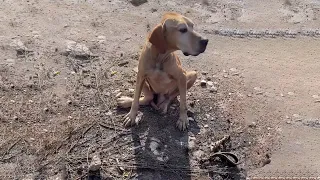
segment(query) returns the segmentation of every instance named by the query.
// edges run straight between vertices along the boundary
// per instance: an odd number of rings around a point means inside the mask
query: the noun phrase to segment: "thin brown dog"
[[[185,130],[189,124],[187,115],[186,94],[187,90],[193,85],[197,77],[196,71],[185,71],[181,66],[180,58],[173,52],[180,49],[186,57],[189,55],[196,56],[204,52],[208,43],[208,39],[203,38],[201,35],[194,31],[194,23],[188,18],[176,13],[166,13],[163,17],[162,21],[154,28],[145,45],[140,56],[139,61],[136,85],[135,89],[134,98],[126,97],[120,97],[118,100],[118,106],[125,108],[131,107],[130,111],[124,118],[124,125],[126,126],[133,125],[137,123],[135,120],[140,105],[148,105],[150,104],[165,113],[171,101],[179,95],[180,95],[180,116],[176,126],[181,130]],[[153,99],[156,93],[158,96],[157,104],[154,104]],[[140,97],[142,91],[144,96]]]

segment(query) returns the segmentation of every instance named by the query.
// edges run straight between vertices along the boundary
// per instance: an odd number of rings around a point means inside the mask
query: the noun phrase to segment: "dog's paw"
[[[128,108],[131,107],[133,100],[133,98],[124,96],[121,97],[117,99],[117,103],[118,107],[124,108]]]
[[[140,121],[143,114],[140,112],[139,111],[137,115],[136,111],[135,113],[131,111],[126,115],[124,117],[124,121],[123,123],[124,127],[134,126],[136,124],[138,125]]]
[[[176,125],[177,125],[178,128],[182,131],[186,130],[188,128],[189,124],[189,122],[187,114],[180,114],[179,120],[178,120]]]

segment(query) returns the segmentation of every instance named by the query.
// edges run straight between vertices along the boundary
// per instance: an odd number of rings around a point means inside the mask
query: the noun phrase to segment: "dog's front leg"
[[[184,131],[188,126],[189,125],[187,113],[186,97],[187,85],[186,75],[182,73],[178,79],[178,87],[180,95],[180,116],[178,121],[177,122],[177,126],[179,129]]]
[[[134,98],[130,111],[124,118],[124,123],[123,123],[126,127],[130,125],[132,126],[133,125],[139,122],[135,122],[136,117],[139,107],[139,99],[141,94],[142,88],[143,85],[145,80],[144,76],[140,73],[138,72],[136,85],[135,89]]]

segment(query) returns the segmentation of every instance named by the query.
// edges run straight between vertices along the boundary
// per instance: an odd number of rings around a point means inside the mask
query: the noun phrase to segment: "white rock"
[[[213,93],[214,93],[218,91],[217,87],[213,85],[212,87],[211,85],[210,92]]]
[[[190,121],[194,121],[195,120],[191,117],[188,117],[189,122]]]
[[[99,155],[97,154],[93,156],[89,167],[89,171],[98,171],[100,168],[102,164],[102,162]]]
[[[211,81],[209,81],[206,83],[210,86],[213,86],[215,84]]]
[[[15,48],[16,50],[21,51],[27,51],[28,49],[20,39],[15,39],[11,42],[10,46]]]
[[[287,94],[291,96],[295,95],[294,94],[294,92],[288,92]]]
[[[130,92],[128,93],[134,93],[135,90],[130,88],[128,91]]]
[[[79,43],[78,43],[74,41],[67,40],[66,43],[66,50],[65,50],[67,54],[73,55],[76,56],[94,56],[93,54],[85,44]]]

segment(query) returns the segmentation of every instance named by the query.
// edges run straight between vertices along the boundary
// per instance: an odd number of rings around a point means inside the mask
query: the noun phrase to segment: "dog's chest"
[[[166,93],[167,89],[168,91],[168,86],[170,86],[174,81],[174,79],[167,73],[163,67],[163,64],[159,63],[157,63],[153,69],[147,73],[147,78],[146,78],[148,83],[151,87],[155,93]]]

